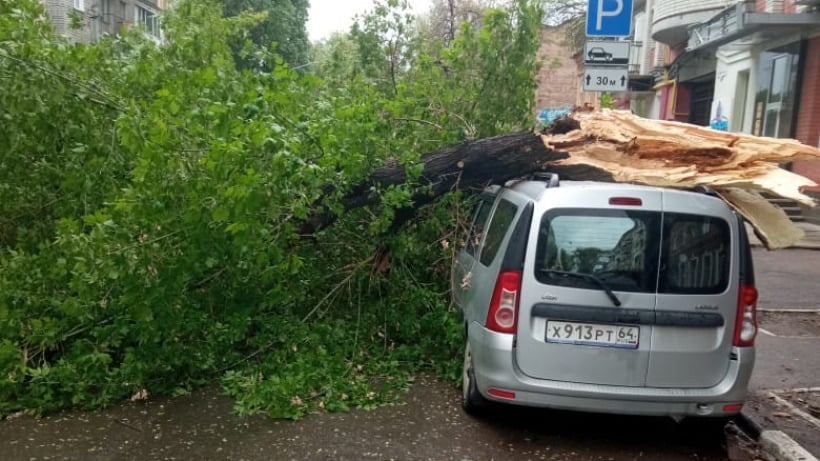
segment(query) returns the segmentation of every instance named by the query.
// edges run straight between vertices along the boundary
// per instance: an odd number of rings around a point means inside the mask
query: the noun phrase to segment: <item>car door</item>
[[[534,378],[579,383],[644,387],[652,342],[652,333],[656,298],[655,289],[660,240],[661,193],[653,190],[630,191],[624,206],[611,204],[623,191],[581,190],[554,191],[550,208],[534,221],[532,240],[538,241],[528,253],[522,290],[515,361],[523,373]]]
[[[455,303],[463,313],[468,301],[475,294],[471,293],[473,273],[485,234],[495,198],[497,194],[497,188],[484,190],[474,212],[470,227],[464,242],[459,244],[463,247],[457,253],[451,272],[451,292]]]
[[[652,348],[647,376],[647,386],[662,387],[703,388],[714,386],[722,380],[728,370],[738,301],[738,238],[738,221],[721,200],[709,196],[667,191],[664,196],[663,244],[658,288],[657,317],[652,339]]]

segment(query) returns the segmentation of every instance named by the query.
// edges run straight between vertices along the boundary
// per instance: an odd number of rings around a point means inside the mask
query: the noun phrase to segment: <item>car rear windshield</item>
[[[611,289],[616,291],[675,294],[712,294],[724,292],[728,285],[729,271],[730,229],[727,222],[719,218],[690,214],[621,210],[557,209],[545,214],[541,221],[536,251],[535,278],[545,284],[594,289],[600,289],[599,284],[588,277],[576,276],[571,274],[592,275]]]

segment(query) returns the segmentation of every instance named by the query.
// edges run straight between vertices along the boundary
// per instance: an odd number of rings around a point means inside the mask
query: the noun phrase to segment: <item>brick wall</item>
[[[89,25],[92,19],[88,15],[87,11],[81,13],[84,18],[84,27],[77,29],[72,29],[71,26],[70,12],[74,11],[73,4],[73,0],[45,0],[43,3],[46,12],[55,28],[56,34],[69,38],[75,42],[88,42],[92,39]],[[92,0],[86,0],[86,5],[90,4]]]
[[[565,26],[543,27],[541,46],[538,53],[538,57],[541,62],[541,67],[537,75],[536,104],[536,110],[552,107],[572,106],[576,104],[580,80],[578,76],[579,70],[575,60],[572,56],[573,52],[566,44]]]
[[[812,146],[820,147],[820,37],[816,37],[807,41],[806,59],[802,81],[800,101],[797,118],[796,137],[799,141]],[[807,177],[820,184],[820,161],[800,161],[793,164],[793,171]],[[820,187],[811,189],[820,192]]]
[[[774,13],[795,13],[796,9],[792,0],[755,0],[755,9],[757,12]]]

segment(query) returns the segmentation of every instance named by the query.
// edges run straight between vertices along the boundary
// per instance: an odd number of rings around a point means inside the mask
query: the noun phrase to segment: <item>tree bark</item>
[[[480,189],[490,184],[499,183],[537,171],[554,161],[568,158],[567,154],[548,149],[538,134],[531,131],[521,131],[466,143],[426,154],[421,159],[424,167],[419,187],[412,197],[415,208],[430,203],[446,192],[457,189]],[[378,194],[372,192],[373,188],[383,189],[392,185],[404,184],[407,180],[405,167],[398,162],[393,161],[376,170],[366,182],[351,189],[340,202],[345,210],[379,203]],[[322,211],[309,217],[301,228],[302,235],[312,234],[334,222],[336,217],[331,211]],[[611,180],[611,176],[602,171],[594,172],[588,168],[572,166],[561,170],[567,172],[583,172],[580,177],[597,177]],[[399,223],[409,218],[411,214],[402,211],[395,221]]]

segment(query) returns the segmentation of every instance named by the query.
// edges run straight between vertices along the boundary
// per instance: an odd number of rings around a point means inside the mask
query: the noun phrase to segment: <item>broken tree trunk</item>
[[[420,186],[413,196],[414,207],[421,206],[454,189],[479,189],[491,183],[501,183],[539,171],[557,172],[563,179],[625,182],[674,188],[712,187],[750,222],[763,242],[771,249],[789,246],[802,237],[802,231],[794,227],[783,211],[765,201],[759,193],[766,192],[812,206],[814,201],[800,192],[801,187],[817,185],[808,179],[780,168],[778,164],[804,159],[820,159],[820,150],[792,140],[767,138],[724,132],[682,123],[643,119],[628,112],[604,110],[600,112],[577,112],[557,122],[543,134],[524,131],[479,140],[429,153],[420,158],[424,166]],[[372,190],[406,182],[405,167],[393,161],[376,170],[367,181],[346,193],[340,205],[345,209],[376,204],[380,198]],[[301,228],[303,234],[311,234],[333,222],[336,216],[328,211],[311,215]],[[414,210],[405,210],[395,218],[399,221],[407,220]]]
[[[716,131],[709,128],[676,122],[643,119],[624,111],[604,111],[592,113],[575,113],[571,117],[579,123],[579,128],[559,135],[543,135],[543,140],[549,148],[570,153],[569,157],[558,162],[559,166],[583,165],[609,171],[615,181],[667,187],[688,188],[703,185],[715,189],[719,195],[745,217],[754,228],[755,232],[770,249],[782,248],[795,244],[804,233],[794,226],[783,210],[767,201],[760,193],[766,193],[790,199],[809,206],[815,205],[812,199],[801,192],[801,188],[818,185],[811,180],[781,168],[781,164],[797,160],[820,159],[820,150],[789,139],[779,139]]]

